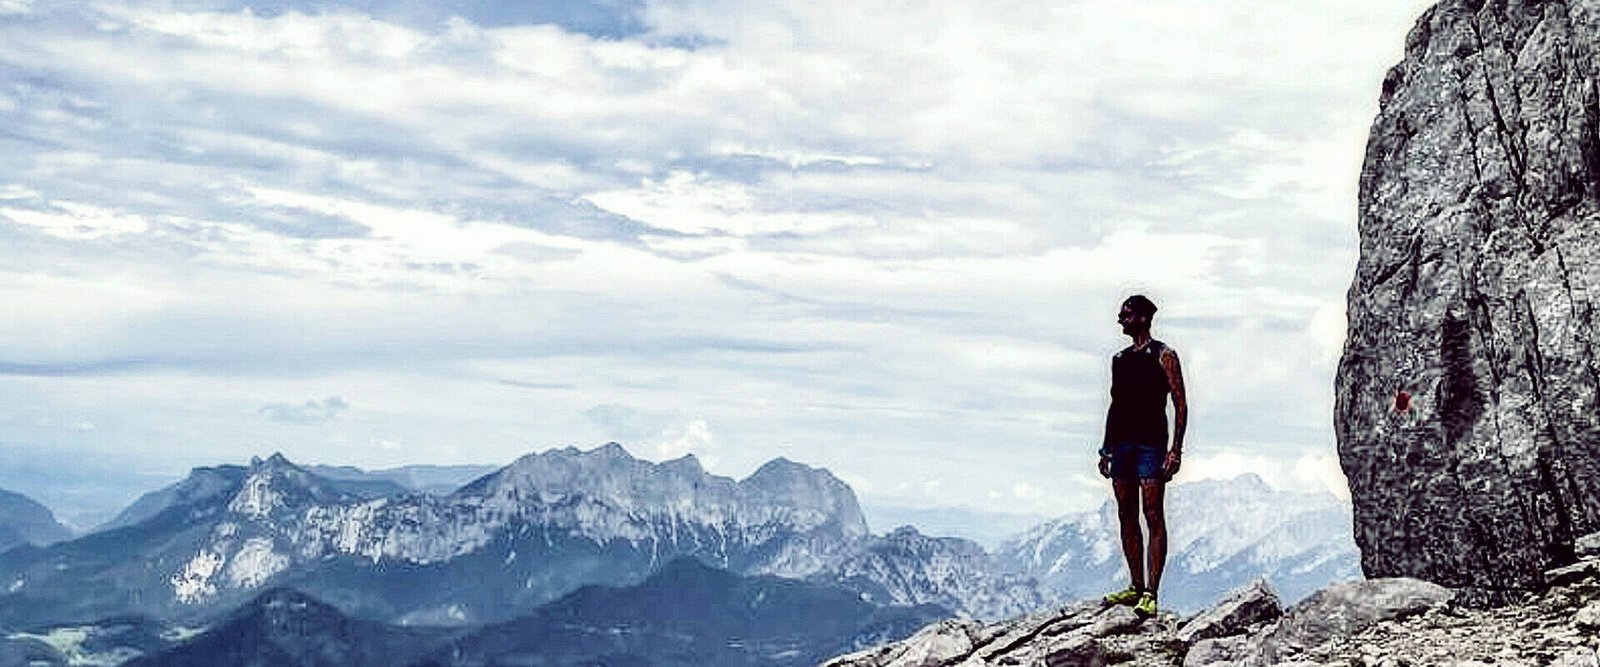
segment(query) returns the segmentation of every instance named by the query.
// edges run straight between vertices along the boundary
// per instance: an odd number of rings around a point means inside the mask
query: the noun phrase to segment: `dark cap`
[[[1157,310],[1157,306],[1149,299],[1140,293],[1126,298],[1123,304],[1129,307],[1137,314],[1147,317],[1153,316]]]

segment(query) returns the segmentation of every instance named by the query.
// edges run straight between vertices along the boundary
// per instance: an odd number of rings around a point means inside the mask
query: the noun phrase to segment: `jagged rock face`
[[[1253,625],[1277,619],[1283,612],[1282,604],[1269,584],[1263,578],[1235,591],[1221,602],[1184,623],[1177,631],[1177,637],[1188,643],[1240,634]]]
[[[852,492],[826,472],[786,462],[769,464],[769,474],[736,481],[707,474],[690,458],[658,465],[632,458],[618,445],[583,452],[569,448],[526,457],[447,496],[413,495],[362,500],[279,456],[238,466],[197,469],[189,479],[138,501],[108,530],[46,550],[0,555],[0,578],[8,588],[0,597],[0,622],[52,623],[82,621],[129,611],[169,618],[206,616],[268,585],[292,585],[367,617],[439,624],[504,619],[588,583],[638,581],[671,557],[688,554],[747,573],[804,569],[802,575],[816,574],[842,557],[866,531]],[[795,490],[817,490],[811,498]]]
[[[1348,297],[1349,334],[1337,378],[1336,428],[1341,462],[1353,494],[1355,535],[1366,575],[1373,577],[1412,576],[1503,600],[1513,591],[1541,586],[1543,570],[1572,561],[1574,537],[1600,529],[1600,433],[1596,317],[1600,288],[1600,98],[1595,85],[1600,52],[1600,3],[1444,0],[1424,15],[1409,36],[1404,60],[1387,74],[1359,185],[1361,258]]]

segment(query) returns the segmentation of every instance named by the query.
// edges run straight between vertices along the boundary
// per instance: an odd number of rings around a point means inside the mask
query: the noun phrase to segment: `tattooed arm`
[[[1165,468],[1168,479],[1177,472],[1181,462],[1181,456],[1187,421],[1187,406],[1185,389],[1178,357],[1175,351],[1168,347],[1162,351],[1160,362],[1166,374],[1174,407],[1174,425],[1171,446],[1168,453]]]

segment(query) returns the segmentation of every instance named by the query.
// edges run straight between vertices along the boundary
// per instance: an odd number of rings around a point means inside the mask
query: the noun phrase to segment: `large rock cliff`
[[[1512,591],[1541,587],[1546,570],[1574,561],[1573,541],[1600,528],[1600,362],[1596,358],[1600,270],[1600,1],[1445,0],[1424,14],[1408,37],[1404,60],[1387,73],[1361,176],[1359,205],[1360,261],[1348,296],[1349,334],[1337,378],[1336,426],[1341,463],[1352,487],[1355,533],[1369,577],[1411,576],[1507,601]]]

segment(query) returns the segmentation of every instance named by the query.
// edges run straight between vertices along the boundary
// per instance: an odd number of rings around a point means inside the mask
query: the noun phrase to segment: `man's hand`
[[[1175,448],[1168,451],[1164,463],[1163,473],[1164,481],[1170,481],[1180,469],[1182,452],[1180,448]]]

